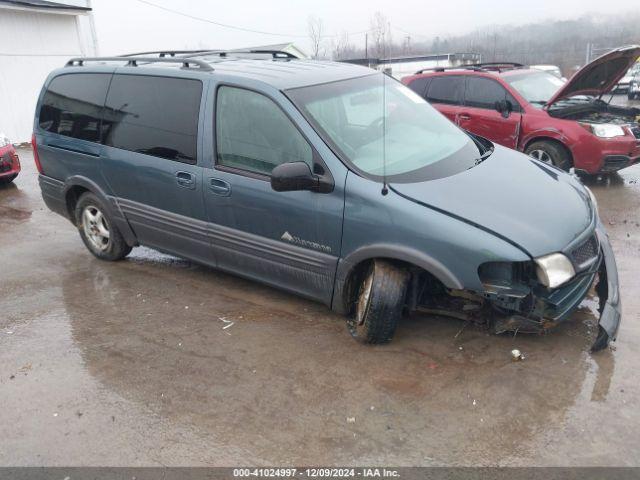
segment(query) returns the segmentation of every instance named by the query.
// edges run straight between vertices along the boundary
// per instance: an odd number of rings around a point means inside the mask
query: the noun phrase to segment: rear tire
[[[573,166],[569,152],[561,144],[550,141],[537,141],[532,143],[526,148],[525,153],[535,159],[545,163],[551,164],[563,170],[567,171]]]
[[[7,185],[14,181],[17,176],[17,173],[16,175],[12,175],[7,177],[4,177],[0,178],[0,185]]]
[[[103,203],[97,196],[89,192],[85,192],[79,199],[76,205],[75,212],[76,224],[79,230],[80,235],[85,245],[94,256],[102,260],[111,261],[117,261],[126,257],[131,252],[131,247],[127,245],[122,235],[112,220]]]
[[[347,319],[347,326],[354,339],[366,344],[384,344],[390,342],[394,335],[401,317],[404,304],[409,275],[406,271],[386,261],[380,260],[374,260],[368,270],[361,284],[357,301],[355,316]]]

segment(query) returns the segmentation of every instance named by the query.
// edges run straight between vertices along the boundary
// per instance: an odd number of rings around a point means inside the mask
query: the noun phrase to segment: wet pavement
[[[93,258],[83,245],[75,228],[66,220],[48,211],[41,200],[31,153],[20,150],[24,170],[13,186],[0,188],[0,465],[253,465],[276,464],[311,465],[639,465],[640,413],[638,409],[640,350],[640,165],[607,179],[590,181],[618,258],[624,319],[614,348],[593,355],[588,352],[596,331],[595,300],[587,299],[571,320],[546,336],[494,335],[456,320],[418,315],[403,321],[391,345],[365,348],[350,339],[342,318],[321,306],[263,286],[140,247],[125,261],[111,264]],[[521,349],[526,358],[515,363],[510,356],[513,348]]]

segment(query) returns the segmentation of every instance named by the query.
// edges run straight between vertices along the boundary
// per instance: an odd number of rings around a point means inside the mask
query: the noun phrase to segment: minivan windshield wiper
[[[470,132],[466,131],[466,132],[471,138],[474,142],[479,150],[480,156],[476,158],[474,164],[468,168],[472,168],[478,165],[488,158],[495,150],[493,143],[481,137],[475,135]]]
[[[492,147],[491,149],[487,149],[481,156],[476,159],[474,165],[468,168],[472,168],[478,165],[487,159],[493,153],[494,149]]]

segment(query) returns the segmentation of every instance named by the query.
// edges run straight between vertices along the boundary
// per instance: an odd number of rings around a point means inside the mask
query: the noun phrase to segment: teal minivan
[[[315,299],[346,316],[349,333],[364,343],[390,342],[403,315],[410,311],[445,312],[485,325],[494,331],[542,332],[570,317],[595,282],[600,302],[600,328],[593,349],[602,349],[616,336],[621,315],[616,263],[592,193],[572,175],[459,129],[407,87],[383,74],[356,65],[295,59],[281,52],[157,52],[143,56],[74,59],[48,77],[39,98],[34,127],[33,143],[43,197],[48,207],[72,220],[90,253],[103,260],[119,260],[141,244]]]

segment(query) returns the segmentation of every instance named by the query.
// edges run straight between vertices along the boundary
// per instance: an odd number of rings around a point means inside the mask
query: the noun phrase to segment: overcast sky
[[[618,0],[611,2],[596,0],[538,0],[532,1],[494,0],[477,1],[463,0],[451,0],[432,2],[425,0],[375,0],[359,1],[337,0],[251,0],[221,1],[198,0],[92,0],[101,55],[105,55],[148,50],[194,48],[232,48],[294,41],[308,52],[307,18],[312,14],[323,20],[327,35],[336,35],[344,31],[352,33],[349,37],[352,44],[364,45],[364,34],[358,33],[368,29],[372,15],[379,10],[390,20],[395,40],[411,33],[414,42],[438,35],[444,36],[465,33],[482,26],[513,23],[520,24],[548,19],[572,19],[586,13],[600,13],[615,14],[637,9],[639,0]],[[280,34],[272,35],[239,31],[192,19],[159,9],[144,2],[148,2],[193,16],[248,29]],[[325,43],[330,44],[332,38],[327,38]]]

